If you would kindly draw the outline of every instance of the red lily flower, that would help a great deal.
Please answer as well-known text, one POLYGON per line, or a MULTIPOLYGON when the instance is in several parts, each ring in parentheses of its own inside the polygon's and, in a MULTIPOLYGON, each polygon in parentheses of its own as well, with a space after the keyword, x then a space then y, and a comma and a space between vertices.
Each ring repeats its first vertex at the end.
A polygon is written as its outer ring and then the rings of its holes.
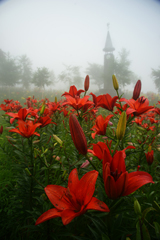
POLYGON ((90 209, 97 210, 103 212, 109 212, 109 209, 107 205, 103 202, 94 197, 93 196, 95 189, 95 184, 98 176, 98 172, 94 170, 87 173, 79 180, 78 177, 77 169, 73 169, 70 174, 69 176, 68 183, 68 187, 66 188, 61 186, 53 185, 48 185, 45 189, 45 191, 48 197, 51 202, 55 207, 55 208, 49 210, 41 215, 37 220, 35 224, 36 225, 37 225, 47 220, 58 217, 61 217, 62 219, 63 224, 66 225, 70 223, 74 218, 83 214, 88 210, 90 209))
POLYGON ((146 158, 148 165, 151 165, 153 162, 154 158, 153 154, 154 156, 154 151, 152 150, 149 152, 145 153, 146 157, 146 158))
POLYGON ((122 196, 126 196, 130 194, 138 189, 142 186, 148 183, 154 183, 151 175, 145 172, 140 171, 136 171, 129 174, 126 170, 124 149, 123 151, 117 151, 113 157, 113 159, 108 148, 104 150, 103 161, 103 177, 105 189, 107 196, 111 199, 116 199, 122 196))
POLYGON ((40 136, 40 134, 36 132, 35 133, 36 128, 40 126, 42 124, 40 123, 33 124, 33 122, 31 121, 24 122, 23 120, 18 120, 18 126, 19 130, 16 128, 10 130, 9 132, 15 132, 21 135, 26 138, 30 138, 33 134, 34 135, 40 136))
POLYGON ((66 95, 69 95, 74 98, 77 96, 81 96, 79 95, 83 92, 85 92, 85 91, 81 89, 77 91, 77 89, 74 85, 70 87, 69 93, 67 92, 66 92, 60 96, 65 96, 66 98, 66 95))
POLYGON ((136 116, 138 116, 149 111, 151 111, 155 109, 151 106, 149 106, 149 102, 148 99, 142 96, 143 97, 141 97, 136 100, 132 99, 128 100, 124 98, 123 98, 119 101, 123 102, 124 100, 130 107, 127 109, 126 114, 128 115, 133 113, 136 116))
POLYGON ((106 129, 108 125, 108 123, 111 117, 115 116, 113 115, 108 115, 105 119, 101 116, 103 115, 99 115, 96 119, 96 124, 92 127, 91 131, 92 130, 96 132, 91 134, 93 139, 95 139, 95 135, 97 134, 101 135, 105 135, 106 133, 106 129))
POLYGON ((53 120, 48 116, 44 116, 46 117, 40 117, 37 122, 41 124, 40 127, 41 128, 49 124, 53 124, 58 125, 54 122, 50 122, 53 120))
POLYGON ((90 95, 92 95, 94 106, 97 107, 97 105, 101 99, 101 95, 99 96, 94 95, 96 94, 90 93, 90 95))
POLYGON ((74 144, 79 152, 84 155, 88 154, 87 153, 87 141, 85 137, 84 133, 75 115, 71 115, 69 119, 70 132, 71 132, 72 139, 74 143, 74 144))
MULTIPOLYGON (((103 154, 104 150, 108 151, 108 147, 107 145, 109 145, 111 146, 112 142, 110 140, 110 144, 108 141, 106 146, 105 142, 104 144, 104 142, 99 142, 96 144, 92 144, 93 146, 93 150, 89 149, 88 148, 88 152, 92 153, 93 155, 99 158, 99 160, 102 160, 103 158, 103 154)), ((124 158, 126 156, 125 154, 125 150, 130 149, 135 149, 135 147, 133 146, 127 146, 126 148, 122 150, 124 158)))
POLYGON ((110 111, 113 111, 113 109, 118 98, 118 96, 114 96, 113 98, 107 93, 108 94, 101 95, 100 101, 99 102, 97 106, 99 106, 106 109, 110 111))
POLYGON ((103 158, 103 153, 104 149, 108 149, 107 145, 103 142, 99 142, 96 144, 92 144, 93 146, 93 150, 89 149, 88 148, 88 152, 92 153, 94 156, 98 157, 99 160, 102 160, 103 158))
POLYGON ((8 106, 3 104, 0 105, 0 110, 2 110, 6 112, 10 109, 10 108, 9 104, 8 106))
POLYGON ((10 123, 12 124, 13 123, 15 119, 19 119, 25 121, 25 120, 27 116, 31 111, 31 110, 25 108, 21 108, 18 112, 18 113, 7 112, 6 114, 12 117, 14 117, 10 119, 10 123))
POLYGON ((10 99, 4 99, 4 101, 6 104, 10 104, 13 100, 14 99, 8 100, 10 99))
POLYGON ((64 96, 66 97, 67 101, 62 104, 62 106, 68 105, 72 106, 75 110, 79 110, 80 109, 86 105, 88 106, 88 109, 93 103, 90 101, 88 101, 89 96, 84 96, 86 97, 81 98, 77 96, 74 98, 68 95, 64 96))
POLYGON ((138 125, 142 125, 142 121, 145 119, 141 117, 142 118, 135 118, 135 120, 131 122, 134 122, 138 125))

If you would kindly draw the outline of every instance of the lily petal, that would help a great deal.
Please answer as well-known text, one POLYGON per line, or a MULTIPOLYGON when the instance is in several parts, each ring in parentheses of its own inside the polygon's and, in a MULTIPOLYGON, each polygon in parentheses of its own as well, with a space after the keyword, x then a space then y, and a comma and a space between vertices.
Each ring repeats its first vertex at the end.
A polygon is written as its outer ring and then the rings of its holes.
POLYGON ((91 210, 96 210, 104 212, 109 212, 110 211, 107 205, 103 202, 94 197, 93 197, 89 203, 86 208, 86 210, 93 209, 91 210))
POLYGON ((37 220, 35 224, 36 225, 37 225, 44 222, 45 221, 46 221, 52 218, 61 217, 61 214, 62 212, 55 208, 53 209, 51 209, 42 214, 37 220))
POLYGON ((138 189, 144 185, 148 183, 154 183, 151 175, 145 172, 140 171, 136 171, 136 172, 129 173, 128 185, 125 192, 124 191, 123 196, 129 195, 130 194, 138 189))

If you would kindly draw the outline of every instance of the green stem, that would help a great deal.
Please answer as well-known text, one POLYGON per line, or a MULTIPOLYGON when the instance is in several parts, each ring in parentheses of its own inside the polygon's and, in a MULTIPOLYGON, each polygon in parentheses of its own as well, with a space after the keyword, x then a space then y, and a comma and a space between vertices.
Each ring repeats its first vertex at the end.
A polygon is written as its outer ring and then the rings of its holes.
MULTIPOLYGON (((33 151, 32 140, 32 136, 31 139, 28 139, 28 143, 30 147, 30 163, 31 165, 30 170, 32 177, 34 175, 34 171, 33 166, 34 168, 33 163, 33 151)), ((29 207, 31 211, 32 209, 32 198, 33 184, 33 178, 31 178, 30 188, 29 203, 29 207)))
POLYGON ((117 142, 113 151, 112 156, 114 156, 115 152, 116 151, 119 144, 119 140, 117 140, 117 142))
POLYGON ((86 157, 89 162, 95 170, 99 172, 99 175, 101 179, 103 179, 102 175, 100 173, 97 168, 94 164, 89 158, 86 154, 86 157))

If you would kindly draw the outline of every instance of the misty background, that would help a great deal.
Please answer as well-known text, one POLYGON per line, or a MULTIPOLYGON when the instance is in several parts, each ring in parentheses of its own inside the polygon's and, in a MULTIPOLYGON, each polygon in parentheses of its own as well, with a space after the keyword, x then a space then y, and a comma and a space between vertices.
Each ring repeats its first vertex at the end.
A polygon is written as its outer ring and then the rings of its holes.
MULTIPOLYGON (((160 1, 152 0, 93 0, 33 0, 0 0, 0 60, 1 66, 0 85, 13 86, 20 84, 26 89, 32 86, 53 89, 60 89, 68 91, 70 84, 74 84, 79 88, 83 88, 83 83, 86 75, 89 74, 91 80, 90 89, 97 90, 102 82, 100 78, 103 72, 104 56, 103 50, 105 45, 108 29, 115 50, 113 53, 118 67, 123 66, 128 73, 124 78, 128 76, 131 80, 123 86, 123 90, 132 90, 135 83, 140 78, 142 82, 142 91, 146 93, 151 91, 157 93, 160 89, 160 66, 160 1), (8 65, 10 68, 13 74, 9 73, 8 65)), ((123 79, 122 73, 121 78, 123 79)))

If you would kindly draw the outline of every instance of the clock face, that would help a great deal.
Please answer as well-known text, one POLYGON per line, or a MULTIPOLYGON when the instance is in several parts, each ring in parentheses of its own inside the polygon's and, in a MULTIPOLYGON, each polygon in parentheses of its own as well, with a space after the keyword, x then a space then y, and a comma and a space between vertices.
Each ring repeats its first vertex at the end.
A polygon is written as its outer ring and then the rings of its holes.
POLYGON ((109 59, 110 57, 110 55, 106 55, 106 59, 109 59))

